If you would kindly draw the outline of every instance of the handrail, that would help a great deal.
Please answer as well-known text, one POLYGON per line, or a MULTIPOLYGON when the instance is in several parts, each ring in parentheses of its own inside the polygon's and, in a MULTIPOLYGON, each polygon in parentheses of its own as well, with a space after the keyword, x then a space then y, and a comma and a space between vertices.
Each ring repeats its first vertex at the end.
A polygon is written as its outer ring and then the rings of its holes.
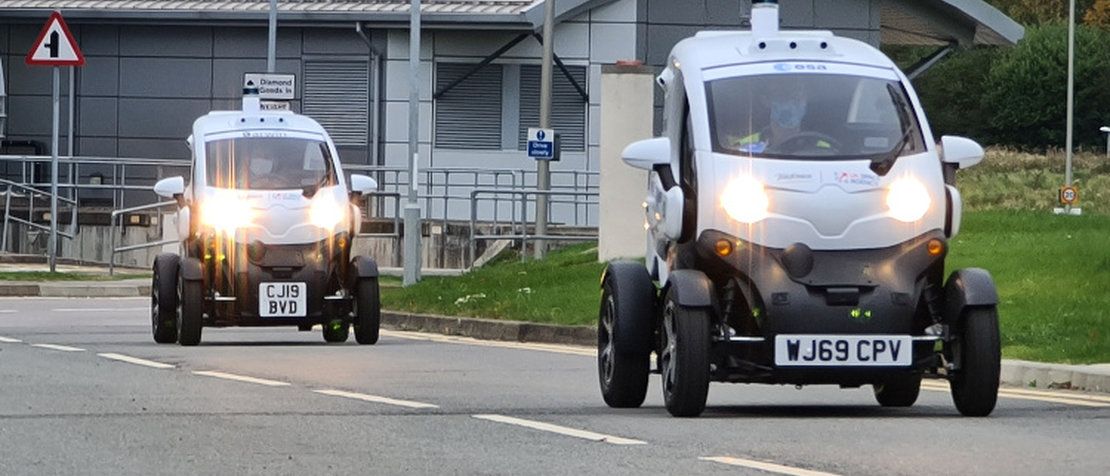
POLYGON ((115 259, 115 254, 123 252, 160 246, 177 242, 177 240, 161 240, 154 242, 145 243, 120 247, 116 248, 116 224, 117 218, 125 214, 154 209, 158 209, 173 205, 175 206, 179 203, 175 201, 166 201, 120 209, 112 211, 110 217, 109 231, 110 241, 109 275, 114 275, 115 259))
MULTIPOLYGON (((6 186, 5 197, 5 205, 3 223, 0 232, 0 250, 6 251, 8 243, 9 222, 14 222, 39 230, 50 231, 51 227, 33 222, 34 212, 33 202, 36 198, 45 197, 55 198, 59 201, 70 205, 71 220, 69 233, 58 230, 57 234, 67 239, 74 240, 78 230, 77 215, 78 206, 76 201, 60 195, 55 195, 50 192, 41 190, 31 186, 0 178, 0 185, 6 186), (15 197, 12 193, 12 187, 25 191, 24 197, 29 201, 28 216, 26 220, 11 215, 11 201, 15 197)), ((56 220, 57 216, 51 219, 56 220)))
MULTIPOLYGON (((471 191, 469 231, 468 268, 472 268, 476 259, 476 241, 493 240, 520 240, 522 249, 526 247, 529 237, 527 230, 527 209, 523 206, 521 221, 523 225, 519 234, 500 234, 480 235, 476 233, 477 227, 477 204, 479 200, 479 195, 505 195, 520 196, 522 200, 528 196, 547 196, 551 197, 566 196, 599 197, 599 192, 557 191, 551 190, 525 189, 509 190, 484 188, 471 191)), ((597 239, 596 233, 592 235, 555 235, 547 234, 530 236, 534 240, 561 241, 588 241, 597 239)), ((513 229, 515 227, 515 215, 513 229)))

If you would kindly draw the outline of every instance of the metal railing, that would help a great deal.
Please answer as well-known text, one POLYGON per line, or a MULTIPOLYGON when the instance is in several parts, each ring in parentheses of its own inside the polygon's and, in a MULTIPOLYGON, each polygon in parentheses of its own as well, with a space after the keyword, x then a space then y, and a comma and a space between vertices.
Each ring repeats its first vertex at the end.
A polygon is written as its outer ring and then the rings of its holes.
POLYGON ((176 201, 161 202, 115 210, 111 212, 109 227, 110 242, 109 275, 113 275, 115 266, 115 257, 117 253, 178 243, 178 239, 164 239, 164 226, 163 226, 161 218, 158 222, 162 228, 163 232, 159 232, 163 239, 156 241, 116 247, 116 228, 117 218, 124 216, 126 214, 149 210, 159 209, 179 205, 176 201))
MULTIPOLYGON (((477 242, 481 241, 502 240, 520 241, 522 250, 526 248, 529 240, 560 241, 595 241, 598 237, 596 231, 592 234, 562 234, 528 235, 527 202, 529 196, 533 199, 538 196, 559 197, 572 196, 576 198, 589 197, 598 198, 600 192, 557 191, 546 191, 534 189, 513 190, 495 189, 476 189, 470 192, 471 214, 469 222, 469 246, 467 258, 467 267, 472 268, 476 259, 477 242), (518 232, 515 209, 510 228, 514 233, 478 234, 477 229, 477 205, 483 195, 494 197, 509 195, 513 199, 520 198, 521 207, 520 226, 518 232)), ((493 230, 497 230, 497 223, 493 223, 493 230)), ((590 203, 597 204, 596 200, 590 203)))
MULTIPOLYGON (((5 196, 4 215, 0 241, 0 250, 7 250, 9 231, 9 223, 13 222, 43 231, 50 232, 51 226, 33 222, 35 210, 34 203, 36 198, 45 197, 49 200, 53 195, 49 192, 42 191, 34 187, 18 183, 5 179, 0 178, 0 186, 6 187, 5 196), (13 198, 26 197, 28 205, 28 216, 26 220, 12 215, 11 207, 13 198), (24 191, 24 195, 15 195, 12 188, 24 191)), ((71 240, 75 238, 78 224, 77 217, 77 202, 66 197, 58 196, 58 201, 70 206, 70 232, 58 231, 58 235, 71 240)), ((58 217, 51 217, 52 220, 58 217)))

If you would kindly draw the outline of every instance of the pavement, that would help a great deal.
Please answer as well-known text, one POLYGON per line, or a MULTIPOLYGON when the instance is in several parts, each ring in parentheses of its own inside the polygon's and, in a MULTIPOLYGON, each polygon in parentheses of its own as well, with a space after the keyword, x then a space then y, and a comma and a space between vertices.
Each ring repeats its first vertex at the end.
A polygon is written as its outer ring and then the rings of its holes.
POLYGON ((965 418, 956 412, 945 384, 929 382, 914 408, 891 409, 877 406, 869 389, 713 384, 706 413, 698 419, 671 419, 663 407, 658 377, 653 375, 646 403, 639 409, 606 408, 597 389, 596 351, 584 346, 495 341, 404 331, 385 331, 378 345, 325 344, 319 331, 299 332, 294 328, 205 328, 201 346, 157 345, 150 336, 148 298, 21 298, 0 298, 0 474, 435 474, 870 474, 893 475, 941 471, 958 474, 1105 474, 1110 465, 1110 396, 1066 390, 1003 389, 996 411, 989 418, 965 418))

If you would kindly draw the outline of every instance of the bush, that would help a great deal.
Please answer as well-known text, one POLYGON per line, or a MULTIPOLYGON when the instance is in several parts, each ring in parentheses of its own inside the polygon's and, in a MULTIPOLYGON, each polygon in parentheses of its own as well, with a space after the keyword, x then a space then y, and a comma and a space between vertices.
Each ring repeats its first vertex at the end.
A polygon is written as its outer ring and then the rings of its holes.
MULTIPOLYGON (((1025 39, 1013 49, 1006 52, 992 64, 985 84, 981 107, 988 119, 988 141, 1036 150, 1065 145, 1067 66, 1067 28, 1064 24, 1027 28, 1025 39)), ((1103 143, 1099 127, 1110 122, 1110 89, 1105 86, 1110 73, 1110 32, 1081 25, 1076 31, 1075 122, 1075 144, 1094 148, 1103 143)))

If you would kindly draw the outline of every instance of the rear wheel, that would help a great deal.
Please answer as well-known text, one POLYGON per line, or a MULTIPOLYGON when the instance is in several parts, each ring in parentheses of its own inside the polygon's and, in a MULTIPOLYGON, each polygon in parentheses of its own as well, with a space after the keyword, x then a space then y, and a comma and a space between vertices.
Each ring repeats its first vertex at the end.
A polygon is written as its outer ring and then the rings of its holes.
POLYGON ((341 319, 333 319, 323 324, 323 336, 325 341, 329 343, 339 343, 346 342, 349 336, 349 324, 341 319))
POLYGON ((203 282, 178 278, 180 296, 177 317, 178 341, 181 346, 195 346, 200 343, 203 324, 204 299, 203 292, 203 282))
POLYGON ((952 358, 960 365, 950 379, 953 400, 958 411, 965 416, 987 416, 992 412, 996 404, 1000 377, 1000 339, 996 306, 966 308, 961 317, 961 326, 958 337, 953 343, 952 358))
POLYGON ((664 399, 668 412, 677 417, 692 417, 700 415, 705 409, 710 377, 709 367, 710 335, 710 316, 707 309, 684 307, 673 300, 673 291, 668 291, 663 310, 663 347, 660 353, 664 399))
POLYGON ((922 378, 920 374, 915 375, 907 375, 889 379, 884 382, 873 385, 875 398, 882 407, 909 407, 913 405, 919 396, 922 378))
POLYGON ((180 258, 177 254, 159 254, 155 259, 153 266, 151 293, 151 309, 152 331, 155 342, 161 344, 169 344, 178 341, 177 327, 178 289, 177 281, 180 258))
POLYGON ((605 402, 612 408, 635 408, 641 406, 645 398, 649 381, 652 328, 655 320, 655 288, 642 265, 635 263, 636 269, 610 270, 606 274, 599 313, 598 338, 598 367, 600 388, 605 402))
POLYGON ((363 278, 358 280, 353 301, 354 305, 354 319, 353 324, 356 341, 362 345, 373 345, 379 340, 381 315, 379 281, 375 278, 363 278))

